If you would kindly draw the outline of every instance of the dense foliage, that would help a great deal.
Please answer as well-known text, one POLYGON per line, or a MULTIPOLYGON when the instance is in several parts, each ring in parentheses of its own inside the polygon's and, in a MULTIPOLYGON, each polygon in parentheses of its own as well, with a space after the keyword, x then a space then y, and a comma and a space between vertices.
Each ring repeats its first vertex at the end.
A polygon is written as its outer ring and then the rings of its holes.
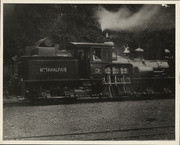
MULTIPOLYGON (((97 42, 101 42, 105 41, 105 33, 102 32, 96 18, 94 14, 99 5, 92 5, 58 4, 45 4, 41 5, 29 4, 4 4, 4 44, 4 62, 12 61, 12 57, 15 55, 21 56, 24 52, 25 46, 31 46, 40 39, 46 37, 52 37, 62 47, 66 42, 71 41, 80 41, 97 42)), ((139 46, 144 48, 147 57, 150 58, 152 57, 159 58, 161 57, 161 51, 166 48, 170 49, 174 54, 175 42, 175 28, 166 30, 155 30, 157 31, 146 30, 135 32, 134 33, 125 31, 121 32, 109 32, 115 36, 109 38, 116 43, 116 48, 119 52, 122 51, 122 46, 128 43, 132 50, 139 46)), ((118 10, 121 5, 101 5, 109 10, 114 11, 118 10)), ((142 5, 127 5, 132 12, 136 12, 142 5)))

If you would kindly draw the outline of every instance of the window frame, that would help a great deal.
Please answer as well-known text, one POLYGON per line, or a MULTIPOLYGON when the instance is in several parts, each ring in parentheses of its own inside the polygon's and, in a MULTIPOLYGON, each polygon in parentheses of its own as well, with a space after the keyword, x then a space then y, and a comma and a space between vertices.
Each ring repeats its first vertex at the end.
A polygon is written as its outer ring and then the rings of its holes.
POLYGON ((91 60, 90 58, 91 62, 96 63, 96 62, 99 63, 108 63, 112 62, 112 49, 110 47, 106 47, 94 46, 95 47, 91 47, 91 60), (97 61, 93 60, 93 57, 94 49, 100 49, 101 51, 101 61, 97 61), (108 56, 103 55, 105 50, 108 54, 106 55, 108 56))

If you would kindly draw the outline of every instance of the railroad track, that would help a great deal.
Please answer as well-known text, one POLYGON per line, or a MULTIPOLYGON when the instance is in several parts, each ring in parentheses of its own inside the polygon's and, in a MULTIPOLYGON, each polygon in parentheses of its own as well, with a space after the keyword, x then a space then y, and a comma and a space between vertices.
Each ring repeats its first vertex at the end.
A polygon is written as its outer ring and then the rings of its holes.
MULTIPOLYGON (((171 94, 173 95, 156 95, 140 96, 124 96, 117 98, 101 98, 101 99, 98 97, 86 97, 78 98, 77 100, 73 99, 75 100, 67 99, 59 99, 58 98, 59 102, 65 103, 68 102, 78 103, 83 102, 96 102, 100 101, 98 102, 105 101, 130 101, 143 100, 147 100, 164 99, 170 99, 175 98, 175 95, 171 94)), ((17 103, 19 102, 24 103, 28 103, 25 98, 24 98, 20 96, 11 96, 13 97, 6 98, 5 104, 14 102, 17 103)), ((43 103, 47 103, 51 101, 49 100, 37 100, 38 103, 42 102, 43 103)), ((53 100, 56 100, 55 103, 56 101, 57 103, 57 99, 55 99, 53 100)), ((53 103, 53 101, 50 102, 53 103)))
POLYGON ((164 140, 171 139, 171 140, 175 139, 175 126, 171 125, 173 126, 160 126, 141 128, 132 128, 128 129, 108 130, 101 131, 83 132, 65 133, 50 135, 46 135, 28 136, 20 137, 8 138, 4 138, 4 140, 84 140, 82 141, 91 140, 115 140, 120 140, 118 141, 125 140, 164 140))

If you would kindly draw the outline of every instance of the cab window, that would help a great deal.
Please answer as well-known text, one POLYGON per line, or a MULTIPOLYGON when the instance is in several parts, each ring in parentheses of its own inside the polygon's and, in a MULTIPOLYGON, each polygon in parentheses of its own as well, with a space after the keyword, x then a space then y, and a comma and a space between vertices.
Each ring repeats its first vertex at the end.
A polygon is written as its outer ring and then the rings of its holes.
POLYGON ((101 49, 99 48, 94 48, 93 51, 93 61, 102 61, 101 54, 101 49))

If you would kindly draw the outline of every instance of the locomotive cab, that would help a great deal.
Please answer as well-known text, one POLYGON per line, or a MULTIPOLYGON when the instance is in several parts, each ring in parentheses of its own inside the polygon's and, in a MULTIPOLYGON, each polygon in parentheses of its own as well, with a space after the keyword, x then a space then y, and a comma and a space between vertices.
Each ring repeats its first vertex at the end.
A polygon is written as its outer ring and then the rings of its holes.
POLYGON ((74 57, 78 59, 79 61, 79 72, 80 78, 97 78, 101 79, 104 76, 105 72, 105 67, 106 65, 111 63, 112 61, 112 50, 113 44, 111 43, 94 43, 76 42, 71 42, 67 45, 67 49, 71 49, 70 48, 74 50, 74 57))

